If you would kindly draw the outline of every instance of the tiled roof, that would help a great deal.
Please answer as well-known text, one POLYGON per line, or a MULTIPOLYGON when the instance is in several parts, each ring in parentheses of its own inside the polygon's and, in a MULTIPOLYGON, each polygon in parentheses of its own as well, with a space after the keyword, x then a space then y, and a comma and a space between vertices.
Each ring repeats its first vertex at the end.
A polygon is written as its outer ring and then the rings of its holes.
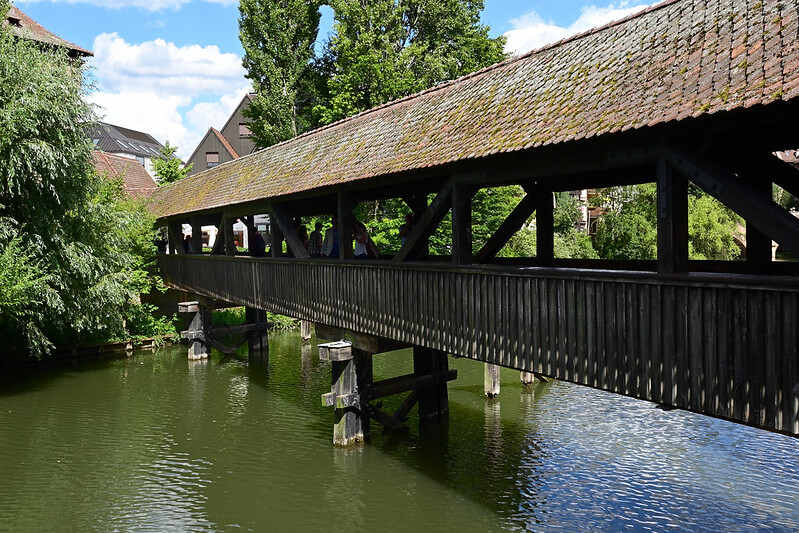
POLYGON ((799 93, 799 45, 797 41, 799 0, 669 0, 626 19, 496 65, 479 72, 383 106, 194 175, 156 192, 151 207, 160 218, 295 193, 316 188, 487 156, 495 153, 520 151, 777 101, 795 99, 799 93))
POLYGON ((125 192, 131 196, 136 198, 149 197, 158 187, 156 183, 143 166, 138 161, 120 156, 95 150, 92 155, 95 168, 99 174, 107 176, 114 179, 122 179, 125 192))
POLYGON ((47 30, 16 7, 12 6, 7 15, 6 20, 2 22, 8 29, 15 36, 69 49, 74 54, 80 56, 93 56, 92 52, 67 41, 47 30))
POLYGON ((233 159, 238 159, 240 156, 232 146, 224 135, 218 130, 212 127, 211 130, 228 152, 233 159))
POLYGON ((117 153, 124 153, 151 159, 159 156, 163 145, 150 135, 146 133, 102 122, 98 122, 90 127, 87 135, 94 140, 96 149, 106 152, 117 153))

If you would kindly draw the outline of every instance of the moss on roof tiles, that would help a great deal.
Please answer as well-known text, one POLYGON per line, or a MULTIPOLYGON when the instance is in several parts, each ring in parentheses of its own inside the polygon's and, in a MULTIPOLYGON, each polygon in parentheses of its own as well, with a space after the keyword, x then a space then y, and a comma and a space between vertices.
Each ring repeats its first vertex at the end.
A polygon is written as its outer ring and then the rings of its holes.
POLYGON ((640 14, 369 111, 192 176, 156 192, 151 205, 156 216, 166 217, 310 190, 325 185, 333 185, 503 152, 510 152, 645 127, 709 113, 792 98, 798 95, 795 71, 799 58, 796 31, 799 15, 799 0, 781 0, 708 2, 704 0, 669 0, 640 14))

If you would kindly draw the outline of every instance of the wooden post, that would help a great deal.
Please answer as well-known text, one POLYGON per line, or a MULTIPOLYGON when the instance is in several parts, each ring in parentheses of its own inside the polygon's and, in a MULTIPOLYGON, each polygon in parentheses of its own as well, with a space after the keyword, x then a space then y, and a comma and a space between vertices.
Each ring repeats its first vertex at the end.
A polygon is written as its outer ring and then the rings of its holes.
POLYGON ((539 265, 544 266, 552 266, 554 259, 554 199, 552 190, 544 187, 539 187, 536 199, 536 231, 537 235, 536 248, 536 254, 539 265))
POLYGON ((366 405, 362 404, 360 391, 368 388, 372 381, 371 366, 371 354, 353 350, 351 343, 343 341, 319 344, 320 361, 330 361, 332 366, 332 384, 330 393, 322 395, 322 405, 335 408, 333 432, 333 442, 335 446, 344 447, 363 442, 368 430, 368 416, 366 412, 366 405))
POLYGON ((211 325, 210 309, 198 302, 194 301, 192 302, 182 302, 178 304, 178 309, 179 313, 194 313, 188 331, 189 339, 188 360, 197 360, 209 358, 210 348, 206 340, 206 330, 211 325))
POLYGON ((234 240, 233 226, 236 220, 235 218, 225 215, 222 219, 222 226, 221 230, 224 235, 224 243, 225 255, 232 256, 236 256, 236 246, 234 240))
POLYGON ((522 371, 520 374, 520 379, 524 390, 529 390, 531 386, 535 384, 535 377, 534 373, 530 372, 522 371))
POLYGON ((668 274, 687 271, 688 257, 688 203, 687 180, 680 176, 676 176, 671 166, 665 158, 659 158, 657 165, 657 215, 658 225, 657 229, 658 249, 658 271, 662 274, 668 274))
MULTIPOLYGON (((419 193, 405 199, 405 202, 412 211, 413 215, 414 223, 418 223, 421 221, 428 206, 428 202, 427 195, 423 193, 419 193)), ((419 257, 425 257, 429 255, 429 237, 421 239, 417 247, 419 257)))
POLYGON ((353 250, 353 221, 352 208, 353 210, 352 200, 349 194, 345 192, 339 192, 337 198, 339 253, 340 259, 345 260, 353 259, 354 255, 353 250))
MULTIPOLYGON (((749 267, 749 271, 754 274, 765 274, 771 264, 772 256, 772 240, 767 236, 756 228, 754 224, 747 220, 746 223, 746 260, 749 267)), ((752 182, 753 187, 759 196, 769 201, 772 199, 772 184, 770 180, 766 180, 759 183, 752 182)))
POLYGON ((418 398, 420 420, 437 418, 448 415, 448 397, 447 386, 448 364, 447 354, 441 351, 415 346, 413 350, 413 356, 414 376, 419 377, 433 375, 432 383, 417 387, 414 392, 418 398))
POLYGON ((168 225, 168 238, 170 254, 183 254, 184 252, 183 244, 182 223, 170 221, 168 225))
POLYGON ((484 393, 487 398, 495 398, 499 396, 500 392, 500 367, 489 363, 485 363, 484 380, 484 393))
POLYGON ((255 324, 258 328, 254 331, 248 334, 248 359, 250 363, 262 366, 268 366, 269 358, 269 349, 266 311, 254 308, 246 307, 245 312, 246 319, 248 324, 255 324))
POLYGON ((195 254, 202 254, 202 227, 201 222, 195 219, 191 222, 192 227, 191 244, 191 252, 195 254))
POLYGON ((301 320, 301 338, 304 344, 310 342, 312 335, 312 322, 305 320, 301 320))
POLYGON ((461 185, 457 183, 453 183, 452 204, 452 264, 461 265, 472 263, 472 199, 474 191, 473 187, 461 185))
POLYGON ((276 217, 275 213, 271 211, 270 216, 271 248, 271 254, 273 258, 282 257, 282 252, 284 236, 276 217))

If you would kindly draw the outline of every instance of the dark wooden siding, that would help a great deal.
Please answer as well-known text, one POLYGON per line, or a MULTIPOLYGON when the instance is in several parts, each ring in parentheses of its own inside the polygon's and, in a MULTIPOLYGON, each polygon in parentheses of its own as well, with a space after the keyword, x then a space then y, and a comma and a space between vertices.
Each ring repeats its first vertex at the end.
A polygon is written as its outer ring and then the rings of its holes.
POLYGON ((243 114, 249 103, 249 98, 245 97, 231 116, 221 131, 223 135, 240 156, 251 154, 255 145, 252 137, 241 137, 239 134, 239 123, 248 123, 249 121, 243 114))
POLYGON ((187 163, 194 164, 190 175, 200 172, 207 169, 206 152, 218 152, 220 164, 234 159, 215 135, 209 131, 196 150, 192 157, 187 163))
POLYGON ((161 256, 161 267, 169 283, 213 298, 439 350, 516 369, 537 372, 555 378, 791 434, 799 434, 799 366, 797 359, 799 286, 792 280, 717 275, 664 279, 651 274, 590 272, 584 270, 460 268, 415 264, 405 265, 365 262, 312 261, 190 256, 161 256))

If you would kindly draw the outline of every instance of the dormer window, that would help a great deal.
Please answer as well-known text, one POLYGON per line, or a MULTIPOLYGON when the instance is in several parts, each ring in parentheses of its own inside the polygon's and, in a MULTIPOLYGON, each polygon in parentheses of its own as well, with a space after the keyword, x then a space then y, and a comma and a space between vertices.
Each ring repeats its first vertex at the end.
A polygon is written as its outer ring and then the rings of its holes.
POLYGON ((21 19, 14 17, 9 16, 7 19, 10 25, 13 26, 18 27, 22 27, 21 23, 21 19))

